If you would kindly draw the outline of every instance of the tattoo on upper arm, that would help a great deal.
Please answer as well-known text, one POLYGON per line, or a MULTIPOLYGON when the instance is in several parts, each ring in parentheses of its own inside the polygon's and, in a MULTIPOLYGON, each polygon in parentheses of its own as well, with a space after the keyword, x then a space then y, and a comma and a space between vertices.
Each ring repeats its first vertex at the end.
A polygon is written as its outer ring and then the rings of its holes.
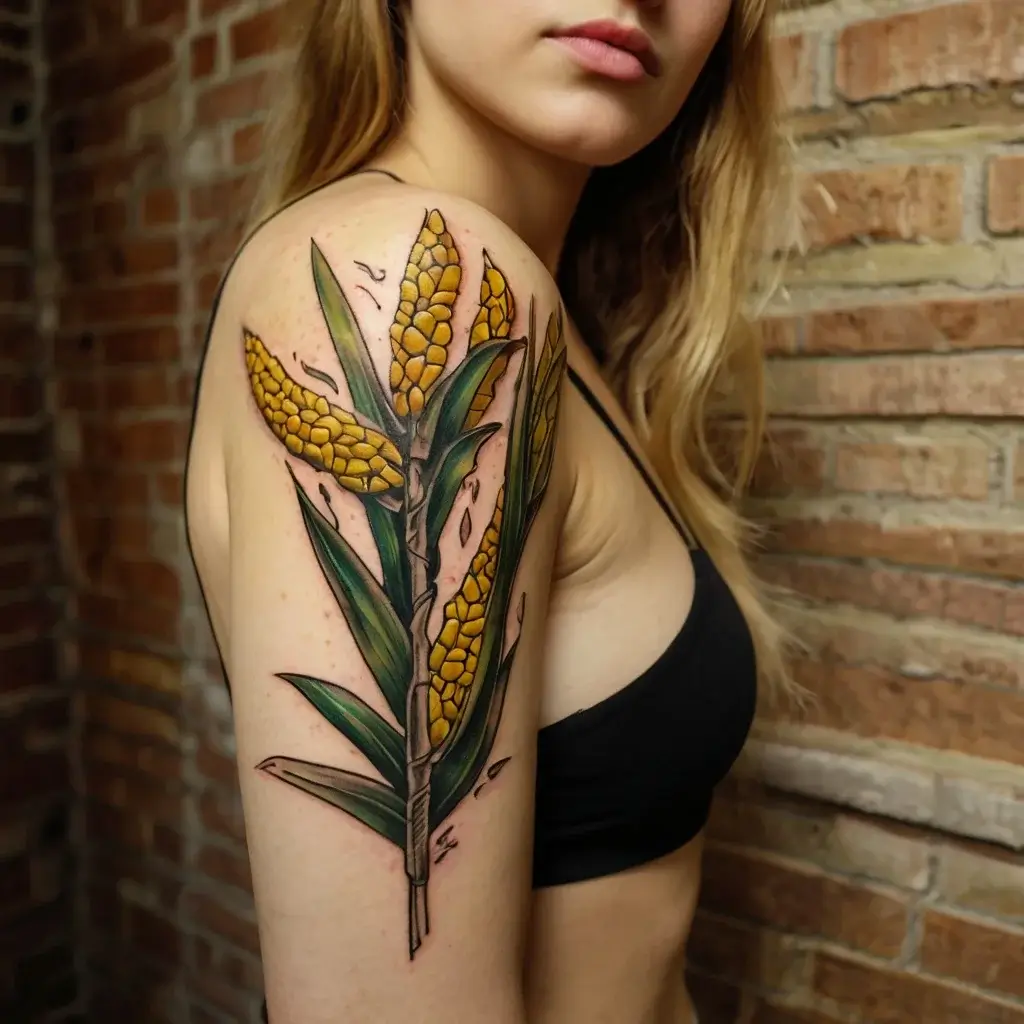
MULTIPOLYGON (((516 304, 506 278, 484 250, 479 307, 466 340, 465 357, 453 365, 452 319, 462 280, 462 259, 439 210, 428 211, 409 255, 390 332, 393 356, 386 388, 377 377, 360 327, 338 280, 315 243, 311 244, 314 283, 352 403, 351 412, 293 381, 256 334, 243 328, 246 363, 256 404, 270 428, 293 456, 329 475, 335 485, 360 496, 381 564, 379 580, 291 474, 301 515, 315 556, 392 717, 389 721, 345 687, 298 673, 279 673, 361 752, 375 773, 364 775, 287 756, 270 756, 256 767, 346 812, 404 851, 409 887, 409 954, 412 958, 429 930, 427 899, 431 836, 476 785, 490 757, 501 716, 523 618, 525 594, 509 623, 519 559, 550 478, 561 380, 567 363, 561 308, 551 311, 543 340, 537 340, 532 299, 525 337, 512 338, 516 304), (504 478, 486 529, 457 592, 444 595, 443 624, 437 636, 428 636, 428 621, 438 593, 439 538, 482 447, 501 430, 506 436, 504 478), (482 422, 499 388, 511 388, 512 410, 505 423, 482 422)), ((465 546, 473 526, 467 509, 460 523, 460 541, 465 546)), ((494 780, 508 759, 503 757, 485 773, 494 780)), ((442 857, 455 846, 445 830, 442 857)))

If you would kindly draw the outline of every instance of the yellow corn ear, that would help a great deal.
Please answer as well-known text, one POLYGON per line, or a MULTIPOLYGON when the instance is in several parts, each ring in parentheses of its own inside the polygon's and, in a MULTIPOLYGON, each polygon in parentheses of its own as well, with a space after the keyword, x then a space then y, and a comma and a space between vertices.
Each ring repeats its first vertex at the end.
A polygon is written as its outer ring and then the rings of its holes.
POLYGON ((402 416, 421 413, 427 395, 444 368, 452 332, 450 322, 461 276, 458 253, 440 212, 435 209, 427 213, 417 239, 410 252, 405 274, 400 286, 400 299, 390 331, 393 359, 390 371, 390 382, 395 410, 402 416))
MULTIPOLYGON (((515 315, 514 297, 502 272, 494 264, 486 250, 484 256, 484 268, 480 288, 480 306, 471 329, 469 344, 470 349, 490 340, 508 338, 515 315)), ((505 372, 508 364, 508 355, 503 355, 495 359, 477 390, 463 424, 464 429, 471 429, 477 425, 494 398, 496 385, 505 372)))
POLYGON ((481 645, 487 604, 496 569, 504 496, 502 487, 497 496, 494 513, 457 593, 444 607, 444 623, 430 654, 431 686, 429 693, 429 724, 431 745, 435 750, 455 727, 462 712, 475 675, 481 645))
POLYGON ((325 398, 291 380, 286 374, 277 358, 270 353, 257 336, 244 329, 245 358, 256 403, 271 429, 292 453, 318 469, 331 473, 342 487, 358 493, 378 494, 403 485, 400 454, 392 441, 378 431, 360 425, 352 414, 332 404, 325 398))

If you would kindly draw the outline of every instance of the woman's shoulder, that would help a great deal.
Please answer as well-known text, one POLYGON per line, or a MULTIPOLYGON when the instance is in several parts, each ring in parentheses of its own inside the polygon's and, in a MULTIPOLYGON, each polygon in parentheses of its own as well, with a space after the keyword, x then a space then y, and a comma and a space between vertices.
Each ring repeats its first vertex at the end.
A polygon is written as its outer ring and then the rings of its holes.
POLYGON ((402 281, 411 263, 423 263, 428 275, 433 267, 457 264, 461 268, 459 292, 469 290, 474 276, 484 282, 488 266, 499 266, 507 284, 525 299, 535 298, 545 305, 558 301, 557 287, 548 270, 516 233, 489 211, 462 196, 394 181, 382 175, 364 174, 329 184, 286 206, 259 225, 244 242, 224 282, 223 297, 231 305, 280 305, 308 283, 311 261, 323 256, 335 271, 349 277, 358 292, 376 292, 389 282, 402 281))

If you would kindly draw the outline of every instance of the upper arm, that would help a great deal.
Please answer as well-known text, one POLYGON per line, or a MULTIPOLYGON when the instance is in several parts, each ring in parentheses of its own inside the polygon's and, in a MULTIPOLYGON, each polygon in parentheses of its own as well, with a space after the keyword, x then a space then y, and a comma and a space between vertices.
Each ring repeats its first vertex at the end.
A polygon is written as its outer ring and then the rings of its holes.
POLYGON ((235 704, 238 757, 271 1019, 276 1024, 464 1020, 522 1021, 521 949, 529 905, 535 744, 545 609, 558 521, 558 485, 550 485, 555 422, 565 360, 558 298, 550 281, 515 239, 455 200, 428 208, 403 198, 379 218, 332 222, 329 231, 289 226, 290 238, 243 270, 218 318, 216 342, 223 354, 231 534, 230 643, 227 660, 235 704))

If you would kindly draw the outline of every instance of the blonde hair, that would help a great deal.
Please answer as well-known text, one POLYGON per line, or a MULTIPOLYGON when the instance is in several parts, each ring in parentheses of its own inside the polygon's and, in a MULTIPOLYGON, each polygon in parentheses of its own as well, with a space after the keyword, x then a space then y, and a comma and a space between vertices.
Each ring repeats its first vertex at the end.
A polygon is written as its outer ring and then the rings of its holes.
MULTIPOLYGON (((782 179, 785 148, 776 120, 777 84, 770 54, 771 0, 736 0, 720 39, 679 115, 660 137, 626 162, 593 171, 572 222, 557 275, 567 309, 603 363, 608 377, 679 511, 731 587, 753 633, 761 677, 770 683, 787 682, 783 634, 745 557, 756 534, 737 506, 758 458, 765 422, 763 362, 759 336, 747 311, 760 286, 758 260, 770 251, 768 205, 782 179), (727 382, 742 429, 729 435, 739 441, 725 460, 714 452, 707 432, 717 398, 727 382)), ((296 47, 287 64, 287 85, 271 112, 257 212, 261 218, 315 188, 370 163, 395 135, 404 113, 404 46, 398 0, 292 0, 287 19, 297 30, 296 47)))

